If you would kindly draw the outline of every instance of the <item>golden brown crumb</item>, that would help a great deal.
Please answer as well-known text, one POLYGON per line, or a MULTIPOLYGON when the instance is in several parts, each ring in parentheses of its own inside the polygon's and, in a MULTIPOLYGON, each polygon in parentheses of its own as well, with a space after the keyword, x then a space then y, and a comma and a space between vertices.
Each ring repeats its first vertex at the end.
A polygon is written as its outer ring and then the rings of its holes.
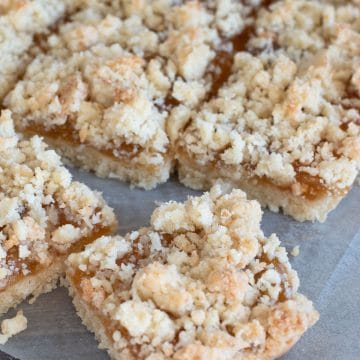
POLYGON ((2 320, 1 325, 0 344, 3 345, 13 336, 23 331, 27 328, 27 318, 23 315, 23 311, 19 310, 16 315, 15 317, 8 319, 2 320))
POLYGON ((297 257, 300 253, 300 246, 298 245, 296 246, 292 249, 291 254, 292 256, 297 257))

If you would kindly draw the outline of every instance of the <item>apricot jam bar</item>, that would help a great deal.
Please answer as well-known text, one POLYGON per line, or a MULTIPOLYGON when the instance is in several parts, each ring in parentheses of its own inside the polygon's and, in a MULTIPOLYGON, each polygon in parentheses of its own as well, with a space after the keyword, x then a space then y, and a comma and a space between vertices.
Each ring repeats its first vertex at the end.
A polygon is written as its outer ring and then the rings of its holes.
POLYGON ((291 267, 285 250, 276 236, 265 237, 260 228, 262 214, 259 202, 247 200, 245 194, 238 189, 226 194, 218 185, 200 197, 190 197, 185 203, 169 202, 158 207, 152 214, 150 227, 129 233, 125 236, 104 236, 87 246, 83 252, 71 254, 67 261, 66 277, 74 304, 85 325, 94 332, 102 348, 107 349, 111 359, 272 359, 280 356, 291 348, 306 330, 316 322, 319 316, 309 299, 297 292, 299 281, 296 273, 291 267))
POLYGON ((149 189, 168 179, 174 162, 172 140, 176 138, 178 129, 187 118, 190 110, 195 107, 211 93, 213 83, 221 69, 215 59, 218 53, 229 54, 232 47, 231 38, 242 31, 249 21, 249 16, 252 6, 246 6, 237 1, 124 1, 111 2, 104 1, 88 3, 58 26, 57 31, 51 34, 43 45, 44 53, 39 54, 28 67, 23 78, 5 100, 5 105, 13 111, 17 129, 27 135, 37 133, 73 163, 104 177, 115 177, 149 189))
POLYGON ((0 122, 0 252, 0 315, 30 295, 37 296, 41 293, 50 291, 55 287, 59 276, 64 273, 64 260, 70 252, 82 250, 83 246, 98 237, 112 233, 116 224, 114 213, 105 203, 100 194, 91 190, 83 184, 72 181, 70 173, 61 163, 59 156, 52 150, 47 150, 47 146, 37 135, 27 140, 23 140, 15 133, 10 111, 6 110, 1 113, 0 122))
POLYGON ((247 46, 249 50, 235 54, 231 74, 227 82, 219 88, 217 95, 200 107, 199 111, 193 112, 177 143, 176 157, 179 161, 179 175, 182 182, 191 187, 199 189, 208 188, 219 178, 245 190, 251 198, 255 198, 275 212, 281 209, 298 220, 325 220, 327 215, 349 191, 358 173, 360 165, 360 84, 359 79, 360 43, 359 24, 354 19, 348 7, 332 7, 304 1, 281 1, 273 4, 269 10, 261 10, 255 22, 257 26, 257 35, 251 39, 247 46), (313 14, 313 18, 306 16, 308 12, 313 14))

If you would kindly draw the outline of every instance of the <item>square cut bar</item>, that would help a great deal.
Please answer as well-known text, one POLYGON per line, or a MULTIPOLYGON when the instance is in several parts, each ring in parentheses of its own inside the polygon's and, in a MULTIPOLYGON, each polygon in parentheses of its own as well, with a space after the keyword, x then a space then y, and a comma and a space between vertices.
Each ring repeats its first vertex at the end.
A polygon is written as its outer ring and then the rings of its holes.
POLYGON ((211 93, 213 84, 221 72, 216 55, 221 53, 227 61, 233 45, 230 38, 242 31, 250 20, 251 7, 232 0, 203 2, 162 1, 138 2, 127 1, 113 2, 91 2, 61 24, 42 47, 46 49, 45 54, 39 54, 29 66, 23 78, 5 100, 6 106, 13 111, 17 129, 26 135, 41 134, 47 142, 72 162, 103 177, 115 177, 149 189, 168 179, 173 163, 172 143, 184 121, 189 117, 189 112, 211 93))
POLYGON ((358 173, 360 165, 360 83, 359 79, 360 49, 360 34, 351 28, 345 28, 329 46, 301 58, 283 50, 265 51, 255 55, 248 52, 241 52, 235 55, 232 73, 227 82, 219 90, 218 94, 192 115, 191 120, 177 142, 176 157, 179 161, 179 176, 181 181, 192 188, 207 189, 220 178, 247 192, 250 197, 258 200, 273 211, 282 210, 299 221, 310 220, 324 221, 327 215, 349 191, 358 173))
POLYGON ((226 194, 219 185, 200 197, 191 197, 185 203, 169 202, 158 207, 153 213, 150 227, 135 231, 125 236, 102 237, 86 247, 83 252, 71 254, 67 261, 66 277, 74 304, 85 325, 94 332, 102 348, 106 349, 112 359, 178 359, 184 360, 207 359, 272 359, 280 356, 292 347, 305 331, 318 320, 318 314, 309 300, 297 292, 299 281, 296 273, 291 267, 286 252, 274 234, 266 238, 260 229, 261 209, 258 202, 247 200, 245 194, 238 189, 226 194))
POLYGON ((30 295, 35 297, 44 292, 51 291, 56 285, 59 276, 63 274, 65 257, 72 251, 79 251, 88 243, 100 236, 111 234, 116 226, 116 221, 112 209, 107 206, 99 193, 92 191, 85 185, 72 181, 70 173, 62 165, 59 157, 53 150, 49 150, 40 137, 35 136, 28 140, 23 140, 15 133, 10 111, 2 111, 0 119, 0 281, 0 315, 30 295))

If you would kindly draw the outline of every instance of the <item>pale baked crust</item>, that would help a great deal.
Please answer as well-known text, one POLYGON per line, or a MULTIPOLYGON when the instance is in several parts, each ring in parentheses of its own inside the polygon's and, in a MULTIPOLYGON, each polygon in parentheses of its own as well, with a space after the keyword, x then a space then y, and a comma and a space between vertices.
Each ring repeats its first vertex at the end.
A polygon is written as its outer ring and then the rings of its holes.
MULTIPOLYGON (((130 182, 131 184, 139 186, 147 190, 153 189, 160 183, 166 182, 173 167, 173 161, 171 157, 167 157, 161 165, 150 165, 146 167, 137 165, 135 161, 127 161, 115 158, 112 156, 102 153, 98 150, 85 145, 77 145, 59 138, 55 138, 45 137, 46 143, 57 150, 57 152, 61 155, 64 162, 71 165, 77 166, 87 171, 94 171, 96 175, 102 178, 112 178, 130 182)), ((31 133, 27 131, 23 133, 27 136, 31 133)))
POLYGON ((170 202, 157 207, 151 218, 151 226, 131 233, 123 237, 101 237, 80 253, 70 255, 67 261, 66 276, 78 313, 87 327, 96 334, 102 348, 106 348, 113 359, 272 359, 280 356, 290 348, 306 330, 317 321, 318 315, 310 301, 297 292, 298 280, 296 272, 292 270, 285 250, 275 235, 265 238, 260 228, 261 210, 257 202, 247 200, 243 191, 235 190, 227 194, 217 185, 202 196, 189 198, 185 203, 170 202))
POLYGON ((6 287, 6 289, 1 291, 0 302, 0 314, 4 314, 11 308, 15 307, 25 299, 30 296, 35 300, 40 295, 44 293, 50 292, 57 287, 59 278, 64 274, 65 268, 64 263, 67 257, 63 256, 59 256, 47 267, 42 269, 35 274, 30 274, 10 286, 6 287))
POLYGON ((40 293, 51 289, 63 268, 64 257, 82 243, 90 241, 92 236, 111 233, 116 225, 115 217, 111 208, 107 206, 100 194, 90 190, 87 186, 73 181, 69 172, 62 164, 58 155, 53 150, 49 150, 38 135, 24 141, 15 133, 10 111, 6 110, 1 113, 0 122, 0 165, 1 169, 0 184, 1 188, 0 205, 0 291, 1 297, 0 312, 5 311, 31 294, 36 296, 40 293))
POLYGON ((3 345, 13 336, 23 331, 27 328, 27 319, 24 315, 22 310, 19 310, 16 315, 12 318, 6 319, 1 322, 0 344, 3 345))

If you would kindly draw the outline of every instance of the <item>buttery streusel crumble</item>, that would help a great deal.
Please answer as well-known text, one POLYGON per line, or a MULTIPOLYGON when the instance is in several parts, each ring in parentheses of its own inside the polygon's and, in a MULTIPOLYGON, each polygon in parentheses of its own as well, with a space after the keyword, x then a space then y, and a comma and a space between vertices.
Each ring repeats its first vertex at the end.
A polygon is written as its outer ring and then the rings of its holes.
POLYGON ((330 1, 292 0, 284 0, 273 3, 269 8, 259 10, 254 25, 254 34, 249 42, 248 47, 252 52, 278 50, 285 53, 293 59, 299 60, 326 48, 333 43, 343 33, 351 31, 360 32, 360 7, 352 5, 350 1, 343 2, 337 6, 333 6, 330 1))
POLYGON ((308 299, 297 292, 299 282, 296 272, 292 270, 285 250, 274 233, 266 239, 260 228, 261 210, 258 202, 247 200, 243 191, 235 190, 227 194, 218 185, 200 197, 191 197, 184 203, 169 202, 158 207, 151 216, 151 226, 124 236, 102 237, 86 247, 83 252, 71 254, 67 261, 67 278, 77 311, 88 328, 96 334, 102 348, 106 348, 113 359, 271 359, 278 357, 291 348, 304 332, 318 320, 318 314, 308 299))
POLYGON ((0 51, 1 55, 0 62, 0 100, 11 90, 29 62, 33 54, 36 50, 34 48, 36 44, 35 37, 37 35, 48 33, 48 28, 53 25, 69 11, 73 9, 75 1, 67 0, 60 1, 56 0, 2 0, 0 3, 0 51))
POLYGON ((85 185, 72 181, 70 173, 62 165, 59 157, 53 150, 49 150, 40 137, 35 136, 28 140, 23 140, 15 133, 10 111, 1 112, 0 123, 0 185, 1 189, 0 198, 0 314, 17 304, 31 294, 36 296, 43 292, 50 291, 63 271, 65 257, 72 251, 77 250, 98 236, 110 234, 114 228, 116 222, 112 209, 107 206, 99 193, 92 191, 85 185))

